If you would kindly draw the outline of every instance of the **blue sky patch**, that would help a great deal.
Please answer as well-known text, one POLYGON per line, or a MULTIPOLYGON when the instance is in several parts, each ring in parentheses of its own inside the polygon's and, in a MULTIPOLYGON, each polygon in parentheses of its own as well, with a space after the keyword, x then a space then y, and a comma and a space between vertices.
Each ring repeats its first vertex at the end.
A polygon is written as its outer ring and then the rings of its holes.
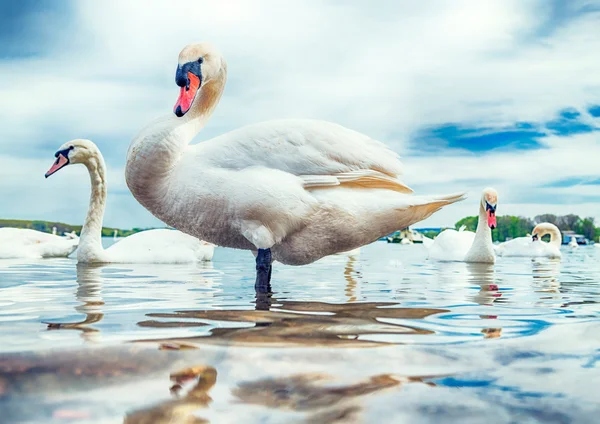
POLYGON ((568 108, 560 111, 557 118, 546 123, 546 128, 556 135, 564 136, 591 132, 597 130, 592 126, 579 120, 581 113, 573 108, 568 108))
POLYGON ((538 140, 546 135, 535 128, 535 124, 520 122, 511 127, 500 128, 470 127, 458 124, 445 124, 424 129, 419 132, 413 140, 413 149, 431 152, 443 149, 459 149, 479 153, 500 149, 513 150, 522 150, 537 149, 545 147, 538 140))
POLYGON ((588 108, 588 112, 591 116, 596 117, 600 117, 600 105, 593 105, 588 108))
POLYGON ((570 177, 551 182, 543 186, 548 187, 562 188, 571 187, 579 185, 600 185, 600 176, 596 177, 589 177, 585 178, 581 177, 570 177))
POLYGON ((21 0, 17 1, 0 1, 0 60, 19 58, 39 55, 49 46, 55 35, 54 29, 64 27, 71 21, 70 9, 72 4, 67 1, 21 0))

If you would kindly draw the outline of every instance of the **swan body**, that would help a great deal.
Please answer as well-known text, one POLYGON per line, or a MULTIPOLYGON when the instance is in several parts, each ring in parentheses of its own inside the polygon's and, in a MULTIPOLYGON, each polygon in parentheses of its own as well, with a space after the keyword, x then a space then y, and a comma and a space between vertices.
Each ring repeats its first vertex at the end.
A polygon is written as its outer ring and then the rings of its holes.
POLYGON ((173 115, 153 121, 133 139, 127 155, 126 181, 135 198, 154 215, 174 228, 222 246, 261 252, 269 249, 268 263, 275 260, 292 265, 308 264, 326 256, 355 249, 428 217, 442 207, 463 199, 463 194, 440 196, 414 196, 399 178, 402 168, 397 155, 381 143, 355 131, 324 121, 294 119, 269 121, 244 127, 195 145, 187 145, 205 124, 220 99, 226 80, 227 68, 224 59, 214 48, 206 44, 189 45, 180 53, 176 81, 181 90, 173 115))
POLYGON ((451 229, 444 230, 433 240, 424 241, 425 246, 428 248, 428 258, 433 260, 446 261, 457 261, 479 263, 495 263, 495 258, 494 247, 492 242, 491 229, 495 228, 496 224, 495 212, 497 205, 497 193, 494 189, 488 188, 483 191, 480 207, 478 224, 476 232, 466 231, 463 226, 458 231, 451 229))
POLYGON ((77 139, 65 143, 56 154, 57 160, 45 176, 47 177, 69 164, 81 163, 86 166, 90 174, 92 190, 88 212, 81 234, 81 238, 77 252, 77 260, 81 263, 182 263, 211 260, 214 252, 214 245, 200 240, 176 230, 162 229, 149 230, 134 234, 120 240, 105 250, 102 246, 101 241, 102 224, 107 194, 105 163, 102 155, 96 145, 88 140, 77 139))
POLYGON ((496 247, 496 254, 499 256, 514 257, 536 257, 561 258, 560 248, 562 239, 560 231, 554 224, 548 223, 542 223, 535 226, 531 237, 521 237, 502 243, 496 247), (545 242, 540 239, 547 234, 551 235, 550 242, 545 242))
POLYGON ((25 229, 4 227, 0 229, 0 259, 13 259, 24 258, 33 259, 59 257, 68 257, 77 247, 80 239, 76 236, 72 236, 64 237, 30 229, 25 229))

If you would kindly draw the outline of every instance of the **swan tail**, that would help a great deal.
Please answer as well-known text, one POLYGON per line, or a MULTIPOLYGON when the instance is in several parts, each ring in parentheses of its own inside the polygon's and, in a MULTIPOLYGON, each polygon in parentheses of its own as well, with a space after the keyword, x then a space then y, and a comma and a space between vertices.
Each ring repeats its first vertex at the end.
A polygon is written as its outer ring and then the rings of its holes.
POLYGON ((400 228, 405 228, 417 222, 424 220, 445 206, 464 200, 466 197, 465 193, 457 193, 448 195, 418 196, 415 201, 408 209, 408 211, 404 210, 401 214, 400 224, 400 228))

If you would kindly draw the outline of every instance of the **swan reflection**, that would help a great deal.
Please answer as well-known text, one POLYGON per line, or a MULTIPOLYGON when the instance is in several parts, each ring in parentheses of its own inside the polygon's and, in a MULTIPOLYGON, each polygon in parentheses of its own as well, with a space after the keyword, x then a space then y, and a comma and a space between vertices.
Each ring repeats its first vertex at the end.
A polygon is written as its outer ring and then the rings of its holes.
POLYGON ((155 313, 147 314, 159 327, 169 322, 192 322, 207 323, 214 321, 229 323, 227 327, 212 328, 207 335, 194 337, 151 340, 137 340, 141 342, 156 342, 173 346, 180 344, 187 346, 197 344, 212 344, 263 345, 283 347, 306 346, 349 347, 370 347, 387 345, 392 342, 389 338, 396 335, 432 334, 433 331, 419 328, 411 325, 381 322, 382 319, 404 319, 411 320, 420 319, 449 311, 445 309, 427 308, 404 308, 393 302, 374 302, 335 304, 321 302, 279 301, 274 298, 269 298, 274 310, 269 311, 257 310, 213 310, 179 311, 171 313, 155 313), (167 319, 171 321, 155 321, 154 318, 167 319), (374 336, 380 341, 373 341, 374 336))
POLYGON ((94 264, 83 264, 79 263, 76 268, 77 276, 77 286, 75 294, 75 298, 80 304, 75 307, 75 311, 86 316, 83 320, 74 322, 47 322, 48 330, 69 329, 78 330, 82 332, 82 337, 87 341, 95 341, 96 334, 99 330, 90 325, 100 322, 104 316, 102 309, 105 303, 101 295, 103 287, 103 279, 100 272, 104 265, 94 264))

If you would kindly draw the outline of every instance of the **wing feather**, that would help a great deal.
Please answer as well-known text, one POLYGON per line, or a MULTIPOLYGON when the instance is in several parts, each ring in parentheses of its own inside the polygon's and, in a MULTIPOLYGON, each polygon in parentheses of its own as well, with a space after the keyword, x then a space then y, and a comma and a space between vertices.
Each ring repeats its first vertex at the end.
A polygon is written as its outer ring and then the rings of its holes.
POLYGON ((206 161, 211 165, 221 168, 242 169, 253 167, 263 167, 280 170, 303 178, 310 185, 333 186, 339 184, 352 183, 359 186, 380 187, 392 187, 405 191, 409 189, 397 179, 402 173, 402 165, 397 154, 382 143, 362 134, 339 125, 323 121, 294 119, 270 121, 251 125, 235 130, 191 147, 198 162, 206 161))
POLYGON ((357 188, 382 189, 392 190, 402 193, 409 194, 414 191, 398 179, 374 170, 363 170, 351 171, 332 175, 320 176, 300 176, 303 180, 305 188, 310 189, 335 187, 341 185, 357 188))

